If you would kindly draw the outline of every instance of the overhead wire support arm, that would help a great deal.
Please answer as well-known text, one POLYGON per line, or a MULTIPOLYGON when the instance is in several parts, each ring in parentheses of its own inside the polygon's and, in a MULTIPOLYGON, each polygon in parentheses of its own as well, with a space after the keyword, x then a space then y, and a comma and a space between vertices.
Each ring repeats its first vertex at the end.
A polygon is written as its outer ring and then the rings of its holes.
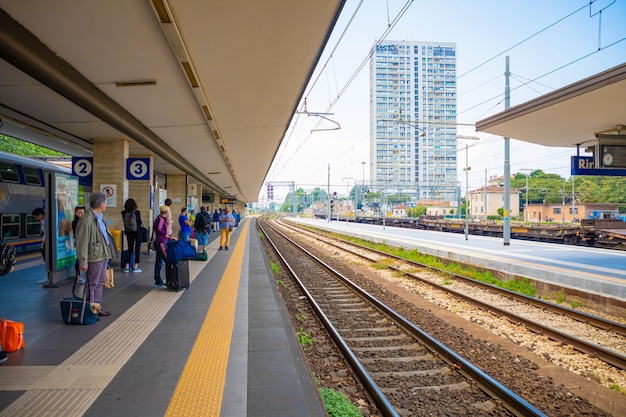
POLYGON ((311 133, 321 131, 325 131, 340 130, 341 128, 340 124, 337 122, 325 116, 328 115, 333 115, 333 113, 308 112, 305 108, 305 112, 296 112, 296 114, 305 114, 308 116, 319 117, 337 125, 336 127, 332 128, 319 128, 311 129, 310 131, 311 133))

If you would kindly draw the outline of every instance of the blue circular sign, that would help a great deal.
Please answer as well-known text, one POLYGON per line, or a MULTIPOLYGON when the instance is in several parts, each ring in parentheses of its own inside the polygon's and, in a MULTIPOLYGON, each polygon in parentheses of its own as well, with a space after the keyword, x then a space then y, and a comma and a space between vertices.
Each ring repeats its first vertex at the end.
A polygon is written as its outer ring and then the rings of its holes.
POLYGON ((149 158, 129 158, 127 164, 127 180, 150 180, 150 175, 149 158))
POLYGON ((78 159, 74 162, 74 172, 77 176, 82 177, 88 177, 92 174, 93 170, 93 166, 90 160, 82 158, 78 159))

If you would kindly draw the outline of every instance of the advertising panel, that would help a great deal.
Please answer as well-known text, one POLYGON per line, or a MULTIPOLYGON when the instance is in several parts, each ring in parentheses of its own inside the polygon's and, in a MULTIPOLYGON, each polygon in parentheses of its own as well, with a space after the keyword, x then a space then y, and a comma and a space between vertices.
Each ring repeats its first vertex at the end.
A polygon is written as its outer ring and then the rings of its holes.
POLYGON ((52 221, 50 225, 50 230, 55 239, 55 249, 53 252, 52 261, 53 273, 74 266, 76 259, 76 252, 73 241, 73 237, 71 223, 74 216, 74 209, 78 204, 79 182, 78 178, 60 173, 53 173, 53 180, 51 185, 54 191, 56 204, 51 204, 52 221))

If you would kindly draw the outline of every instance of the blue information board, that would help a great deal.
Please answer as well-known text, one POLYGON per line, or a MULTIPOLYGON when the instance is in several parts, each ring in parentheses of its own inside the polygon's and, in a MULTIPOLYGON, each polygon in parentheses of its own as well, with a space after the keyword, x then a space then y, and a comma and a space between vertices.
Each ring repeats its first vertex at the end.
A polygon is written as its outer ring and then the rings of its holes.
POLYGON ((571 175, 583 175, 606 176, 626 176, 626 169, 604 168, 595 168, 594 156, 571 156, 571 175))

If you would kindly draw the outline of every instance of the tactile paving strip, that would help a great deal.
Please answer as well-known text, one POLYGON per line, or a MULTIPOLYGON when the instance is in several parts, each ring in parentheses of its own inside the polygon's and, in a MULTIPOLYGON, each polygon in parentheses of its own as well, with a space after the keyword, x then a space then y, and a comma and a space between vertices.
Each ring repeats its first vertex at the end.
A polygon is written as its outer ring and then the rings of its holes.
MULTIPOLYGON (((120 369, 146 339, 183 293, 158 290, 154 289, 60 365, 56 367, 0 367, 0 380, 9 383, 0 385, 0 389, 9 390, 28 390, 0 413, 0 417, 58 417, 82 417, 88 409, 120 369)), ((192 282, 205 265, 204 263, 194 263, 189 275, 192 282)))
POLYGON ((184 369, 166 414, 167 417, 190 416, 219 416, 221 410, 226 374, 234 321, 240 276, 244 255, 245 243, 249 226, 246 224, 238 240, 216 292, 215 296, 184 369))

